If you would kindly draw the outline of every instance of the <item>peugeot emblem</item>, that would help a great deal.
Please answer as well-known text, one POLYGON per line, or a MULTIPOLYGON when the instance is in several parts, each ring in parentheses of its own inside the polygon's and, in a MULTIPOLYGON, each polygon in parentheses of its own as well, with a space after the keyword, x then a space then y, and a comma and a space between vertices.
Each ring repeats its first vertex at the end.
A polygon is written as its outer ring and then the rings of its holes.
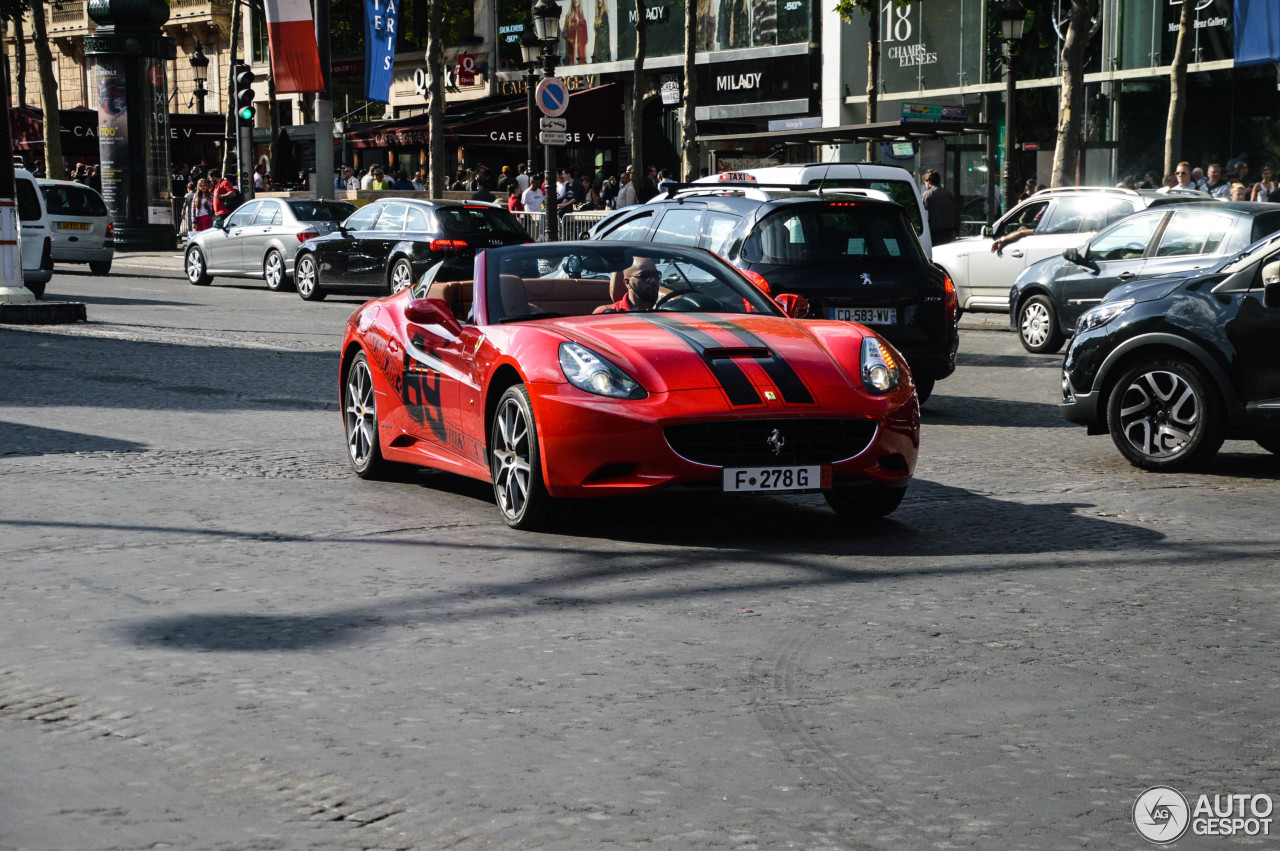
POLYGON ((766 441, 775 456, 779 455, 783 448, 786 442, 785 438, 778 429, 774 429, 766 441))
POLYGON ((860 284, 865 286, 869 286, 873 283, 868 273, 861 273, 860 284))

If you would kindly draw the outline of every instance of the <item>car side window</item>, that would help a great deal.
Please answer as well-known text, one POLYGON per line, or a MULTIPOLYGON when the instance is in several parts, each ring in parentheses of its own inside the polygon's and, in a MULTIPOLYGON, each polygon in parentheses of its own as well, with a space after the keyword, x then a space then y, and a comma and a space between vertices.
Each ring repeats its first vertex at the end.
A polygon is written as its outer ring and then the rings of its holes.
POLYGON ((714 253, 721 254, 725 253, 734 232, 740 221, 740 217, 734 215, 709 211, 703 216, 698 246, 714 253))
POLYGON ((15 181, 17 191, 18 213, 20 221, 37 222, 42 218, 43 212, 36 185, 32 180, 18 177, 15 181))
POLYGON ((700 208, 679 208, 668 210, 662 218, 653 238, 655 242, 689 246, 696 246, 698 239, 699 229, 704 210, 700 208))
POLYGON ((1107 203, 1100 212, 1101 221, 1090 229, 1095 231, 1103 229, 1133 213, 1135 208, 1132 203, 1126 200, 1115 200, 1107 203))
POLYGON ((1222 242, 1231 226, 1232 221, 1230 217, 1203 212, 1179 211, 1174 213, 1162 236, 1155 256, 1160 257, 1188 256, 1215 252, 1222 242))
POLYGON ((1049 201, 1045 200, 1025 204, 1023 207, 1014 210, 1010 216, 998 227, 995 237, 1000 238, 1007 236, 1025 227, 1035 229, 1037 234, 1040 221, 1049 206, 1049 201))
POLYGON ((273 202, 267 201, 262 203, 253 221, 254 226, 269 226, 282 224, 282 214, 279 202, 273 202))
POLYGON ((246 226, 252 222, 261 204, 259 201, 253 201, 238 209, 232 213, 226 221, 226 226, 230 228, 246 226))
POLYGON ((647 234, 652 222, 653 213, 650 211, 629 219, 603 235, 602 238, 606 240, 621 240, 628 241, 643 240, 647 234))
POLYGON ((1137 215, 1122 221, 1097 236, 1090 244, 1088 250, 1088 258, 1095 260, 1124 260, 1142 258, 1145 254, 1148 246, 1164 214, 1160 213, 1137 215))
POLYGON ((1037 229, 1037 234, 1070 234, 1097 230, 1101 219, 1100 213, 1104 205, 1097 198, 1083 197, 1068 197, 1059 199, 1046 216, 1044 221, 1037 229))
POLYGON ((415 207, 409 207, 406 221, 405 230, 415 232, 426 232, 429 230, 426 216, 421 210, 415 207))
POLYGON ((366 231, 372 229, 383 208, 380 204, 372 204, 358 210, 347 219, 343 227, 350 231, 366 231))
POLYGON ((403 204, 388 204, 384 209, 383 215, 378 219, 376 229, 385 232, 398 232, 404 230, 405 217, 408 210, 407 206, 403 204))

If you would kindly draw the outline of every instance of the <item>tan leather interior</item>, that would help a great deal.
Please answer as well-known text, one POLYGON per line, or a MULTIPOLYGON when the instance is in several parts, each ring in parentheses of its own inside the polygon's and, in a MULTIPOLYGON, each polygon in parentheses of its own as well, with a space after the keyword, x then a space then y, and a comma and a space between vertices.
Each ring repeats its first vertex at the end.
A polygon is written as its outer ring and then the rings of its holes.
POLYGON ((433 283, 427 293, 427 297, 441 299, 447 303, 454 316, 461 321, 469 321, 473 298, 473 283, 469 281, 437 282, 433 283))

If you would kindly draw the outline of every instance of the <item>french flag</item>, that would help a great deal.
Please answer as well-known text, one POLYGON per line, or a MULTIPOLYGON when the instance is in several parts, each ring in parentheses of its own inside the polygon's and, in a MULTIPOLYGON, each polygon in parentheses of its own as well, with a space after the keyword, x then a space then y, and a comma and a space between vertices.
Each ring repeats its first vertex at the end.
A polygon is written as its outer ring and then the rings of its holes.
POLYGON ((270 55, 277 93, 324 92, 323 76, 314 29, 312 11, 309 0, 265 0, 265 13, 268 31, 270 55))

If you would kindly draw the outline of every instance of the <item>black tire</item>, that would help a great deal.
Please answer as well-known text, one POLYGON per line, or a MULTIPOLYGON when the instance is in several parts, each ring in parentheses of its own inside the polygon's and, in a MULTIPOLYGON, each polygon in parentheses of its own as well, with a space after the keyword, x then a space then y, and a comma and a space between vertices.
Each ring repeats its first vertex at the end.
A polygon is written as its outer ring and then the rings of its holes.
POLYGON ((398 258, 391 266, 388 276, 388 291, 393 294, 400 292, 414 284, 413 266, 407 258, 398 258))
POLYGON ((507 389, 496 406, 489 444, 491 478, 499 511, 507 525, 519 530, 530 530, 542 527, 551 515, 553 499, 547 491, 541 473, 541 459, 534 418, 528 393, 524 386, 518 384, 507 389))
POLYGON ((1280 455, 1280 434, 1269 434, 1256 437, 1255 439, 1259 446, 1271 453, 1280 455))
POLYGON ((200 286, 207 286, 214 280, 207 274, 207 263, 200 248, 196 246, 190 246, 187 251, 184 260, 184 266, 189 284, 200 286))
POLYGON ((1225 409, 1217 391, 1199 367, 1182 360, 1153 359, 1135 364, 1124 373, 1110 390, 1107 402, 1107 424, 1114 443, 1124 457, 1133 465, 1146 470, 1170 472, 1191 469, 1211 459, 1222 445, 1225 434, 1225 409))
POLYGON ((264 255, 263 268, 264 279, 268 289, 274 292, 282 292, 291 289, 291 283, 285 271, 285 266, 282 254, 277 249, 271 249, 264 255))
POLYGON ((319 301, 324 299, 327 294, 321 289, 318 276, 318 268, 312 253, 306 253, 298 256, 295 266, 294 286, 299 296, 306 301, 319 301))
POLYGON ((24 282, 24 284, 29 291, 31 291, 35 298, 39 299, 43 298, 46 290, 47 282, 36 283, 28 282, 24 282))
POLYGON ((107 260, 103 261, 91 261, 87 264, 93 274, 103 276, 109 275, 112 264, 112 260, 107 260))
POLYGON ((893 487, 872 483, 865 483, 857 487, 834 489, 824 492, 824 496, 831 509, 844 520, 854 522, 867 522, 886 516, 896 510, 905 495, 906 487, 893 487))
POLYGON ((915 382, 916 392, 919 404, 923 405, 932 395, 936 382, 935 377, 913 376, 915 382))
POLYGON ((1020 342, 1027 351, 1038 354, 1050 354, 1058 352, 1061 348, 1066 336, 1059 330, 1056 314, 1050 301, 1045 295, 1035 295, 1025 300, 1020 306, 1018 313, 1018 334, 1020 342))
POLYGON ((343 378, 341 400, 348 459, 355 473, 362 478, 373 480, 404 480, 417 471, 410 465, 387 461, 382 454, 378 438, 380 426, 372 380, 372 371, 366 356, 362 351, 352 361, 343 378))

